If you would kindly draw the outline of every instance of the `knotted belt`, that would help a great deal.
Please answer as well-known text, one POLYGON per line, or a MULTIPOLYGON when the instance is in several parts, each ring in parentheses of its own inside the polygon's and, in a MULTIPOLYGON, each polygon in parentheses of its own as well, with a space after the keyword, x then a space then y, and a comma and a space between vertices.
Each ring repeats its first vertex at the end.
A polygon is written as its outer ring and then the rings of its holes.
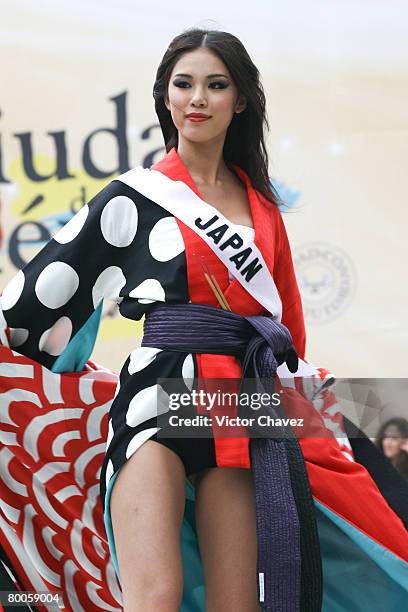
MULTIPOLYGON (((251 467, 254 479, 256 508, 258 596, 262 610, 277 612, 320 612, 322 603, 322 573, 320 549, 312 495, 300 446, 291 428, 282 428, 278 437, 268 435, 268 427, 257 428, 249 429, 251 467)), ((265 392, 265 380, 269 382, 269 391, 274 388, 273 383, 278 365, 286 362, 290 371, 297 371, 298 358, 288 329, 267 315, 243 316, 210 305, 190 304, 155 304, 146 312, 142 345, 181 352, 234 355, 240 358, 242 369, 242 384, 249 376, 259 382, 259 389, 265 392)), ((279 407, 267 406, 267 412, 273 416, 285 416, 279 407)))

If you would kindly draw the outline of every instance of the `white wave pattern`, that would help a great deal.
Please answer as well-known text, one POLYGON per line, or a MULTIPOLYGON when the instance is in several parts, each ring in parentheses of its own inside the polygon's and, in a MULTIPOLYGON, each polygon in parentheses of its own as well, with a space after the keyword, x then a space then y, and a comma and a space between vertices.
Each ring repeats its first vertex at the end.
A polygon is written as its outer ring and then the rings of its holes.
POLYGON ((63 432, 57 435, 52 444, 52 450, 53 456, 58 457, 66 457, 64 448, 67 443, 75 439, 80 439, 81 437, 80 432, 77 430, 73 431, 63 432))

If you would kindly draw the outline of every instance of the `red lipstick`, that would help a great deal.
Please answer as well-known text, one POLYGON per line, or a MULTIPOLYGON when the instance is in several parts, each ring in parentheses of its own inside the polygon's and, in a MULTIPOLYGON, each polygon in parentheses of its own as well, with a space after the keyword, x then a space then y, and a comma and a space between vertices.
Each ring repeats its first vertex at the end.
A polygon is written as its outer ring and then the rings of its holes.
POLYGON ((190 121, 197 122, 205 121, 210 118, 210 116, 202 113, 190 113, 186 115, 186 116, 190 121))

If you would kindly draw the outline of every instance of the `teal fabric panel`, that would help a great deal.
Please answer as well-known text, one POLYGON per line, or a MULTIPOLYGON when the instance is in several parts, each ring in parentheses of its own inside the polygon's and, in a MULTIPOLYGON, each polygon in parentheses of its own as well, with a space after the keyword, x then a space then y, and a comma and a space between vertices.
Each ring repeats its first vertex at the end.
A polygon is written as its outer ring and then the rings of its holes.
POLYGON ((57 373, 66 372, 77 372, 82 371, 92 352, 98 332, 102 314, 103 301, 101 302, 86 322, 72 339, 53 365, 52 371, 57 373))
POLYGON ((187 478, 186 480, 186 498, 184 518, 181 531, 181 547, 183 563, 184 588, 182 604, 180 608, 180 612, 205 612, 205 594, 204 577, 196 530, 195 513, 195 500, 194 487, 187 478))
POLYGON ((323 612, 400 612, 408 607, 408 565, 337 515, 315 500, 317 520, 323 565, 323 612))
POLYGON ((113 530, 110 512, 110 498, 112 489, 115 481, 120 471, 119 469, 110 479, 108 485, 105 498, 104 520, 105 526, 106 531, 108 539, 108 543, 115 570, 120 583, 120 574, 117 559, 113 530))

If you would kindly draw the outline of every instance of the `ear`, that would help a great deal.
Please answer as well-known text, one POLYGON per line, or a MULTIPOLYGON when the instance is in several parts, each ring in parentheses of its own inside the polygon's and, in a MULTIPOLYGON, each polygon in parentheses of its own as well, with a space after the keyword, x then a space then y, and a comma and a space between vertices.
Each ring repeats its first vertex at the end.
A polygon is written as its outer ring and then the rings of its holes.
POLYGON ((246 108, 247 104, 246 98, 244 95, 240 94, 237 101, 235 108, 235 112, 238 113, 242 112, 246 108))
POLYGON ((170 105, 169 103, 167 93, 164 97, 164 103, 167 109, 170 111, 170 105))

